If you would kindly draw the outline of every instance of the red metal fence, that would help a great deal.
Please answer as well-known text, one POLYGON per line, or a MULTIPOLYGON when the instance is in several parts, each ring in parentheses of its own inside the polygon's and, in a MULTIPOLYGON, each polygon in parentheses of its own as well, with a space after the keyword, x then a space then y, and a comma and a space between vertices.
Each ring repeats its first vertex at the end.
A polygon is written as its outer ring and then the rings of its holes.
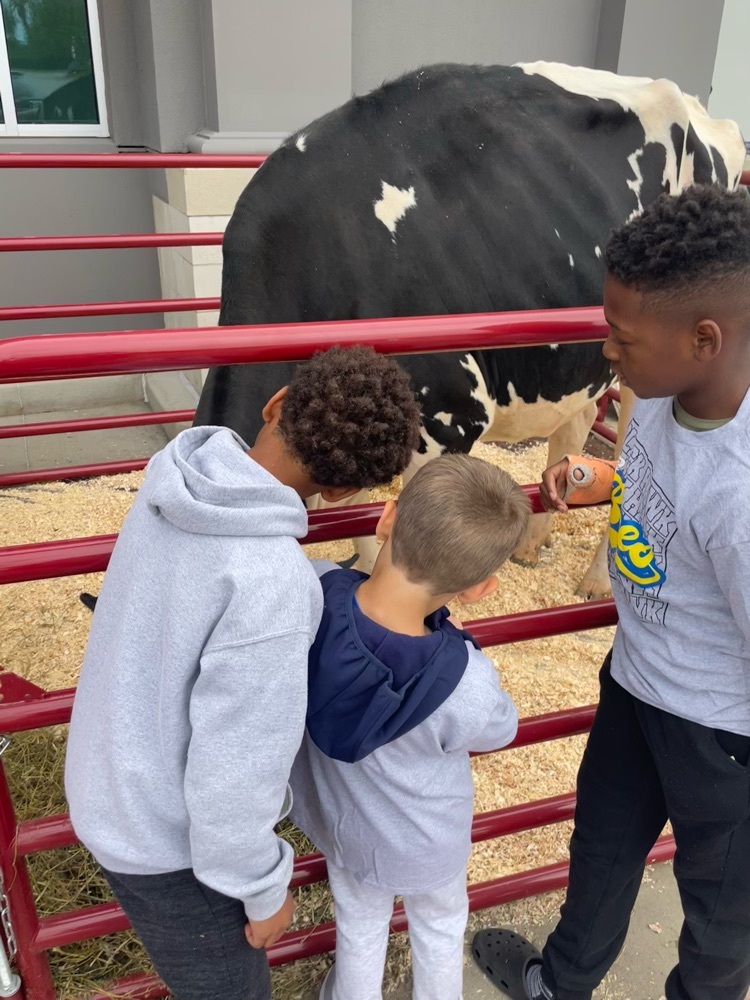
MULTIPOLYGON (((105 374, 205 367, 214 364, 304 359, 317 349, 335 344, 366 343, 385 353, 514 346, 602 339, 605 331, 600 309, 253 327, 137 331, 28 337, 0 341, 0 383, 105 374)), ((77 842, 66 813, 17 823, 4 771, 0 761, 0 863, 17 948, 16 961, 27 1000, 54 1000, 55 993, 46 950, 127 928, 127 919, 114 902, 40 918, 36 909, 25 860, 30 855, 77 842)), ((102 571, 107 565, 116 536, 103 536, 0 548, 0 584, 102 571)), ((489 646, 615 624, 616 616, 611 600, 479 620, 468 624, 481 645, 489 646)), ((2 154, 0 168, 93 168, 256 167, 263 157, 128 154, 100 155, 2 154)), ((69 722, 74 689, 47 692, 9 672, 0 673, 0 732, 12 733, 69 722)), ((220 244, 222 234, 132 234, 125 236, 8 238, 0 240, 0 251, 220 244)), ((181 300, 10 307, 0 310, 0 321, 161 312, 218 308, 216 299, 181 300)), ((572 818, 575 798, 568 794, 475 816, 473 841, 480 841, 572 818)), ((479 909, 566 885, 567 861, 470 886, 470 907, 479 909)), ((381 509, 379 504, 310 513, 308 541, 324 541, 372 533, 381 509)), ((587 732, 595 706, 585 706, 522 720, 514 748, 587 732)), ((192 419, 191 410, 2 428, 0 438, 78 430, 90 430, 192 419)), ((331 950, 335 942, 333 923, 289 933, 268 952, 272 965, 331 950)), ((66 479, 142 467, 146 460, 0 477, 0 487, 44 479, 66 479)), ((165 996, 167 991, 153 976, 142 974, 119 981, 112 993, 140 1000, 165 996)), ((325 878, 325 862, 319 854, 295 861, 293 886, 307 885, 325 878)), ((651 861, 671 858, 674 848, 672 838, 661 838, 652 850, 651 861)), ((392 930, 406 929, 403 909, 395 908, 392 930)), ((539 510, 537 487, 525 487, 535 509, 539 510)))
MULTIPOLYGON (((0 168, 92 169, 173 168, 258 168, 267 157, 260 155, 197 156, 192 154, 11 154, 0 154, 0 168)), ((16 251, 67 250, 221 245, 223 233, 172 233, 87 236, 14 237, 0 238, 0 252, 16 251)), ((219 299, 207 297, 163 300, 141 300, 122 302, 81 303, 37 306, 19 306, 0 308, 0 322, 44 319, 214 310, 219 308, 219 299)), ((0 428, 0 439, 185 421, 192 420, 192 410, 80 420, 58 421, 0 428)), ((133 471, 144 468, 146 458, 118 462, 94 463, 63 469, 49 469, 0 477, 0 487, 133 471)), ((602 398, 593 431, 613 443, 616 435, 604 422, 607 400, 602 398)), ((740 183, 750 185, 750 170, 742 173, 740 183)))

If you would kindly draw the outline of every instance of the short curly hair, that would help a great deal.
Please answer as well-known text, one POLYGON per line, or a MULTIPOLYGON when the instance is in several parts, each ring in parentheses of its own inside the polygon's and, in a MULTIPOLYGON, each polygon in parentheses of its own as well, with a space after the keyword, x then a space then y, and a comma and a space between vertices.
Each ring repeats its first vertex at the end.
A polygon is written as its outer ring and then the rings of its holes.
POLYGON ((355 346, 350 348, 335 347, 317 354, 296 368, 288 387, 278 428, 287 446, 304 467, 314 483, 322 487, 369 487, 387 483, 406 468, 419 442, 420 412, 408 374, 392 359, 378 354, 370 347, 355 346))
POLYGON ((687 294, 688 298, 705 293, 707 286, 727 281, 746 280, 750 277, 750 199, 743 190, 733 192, 716 185, 693 185, 676 196, 662 195, 644 209, 643 213, 613 233, 605 251, 604 260, 608 272, 625 285, 635 288, 647 298, 659 302, 687 294))

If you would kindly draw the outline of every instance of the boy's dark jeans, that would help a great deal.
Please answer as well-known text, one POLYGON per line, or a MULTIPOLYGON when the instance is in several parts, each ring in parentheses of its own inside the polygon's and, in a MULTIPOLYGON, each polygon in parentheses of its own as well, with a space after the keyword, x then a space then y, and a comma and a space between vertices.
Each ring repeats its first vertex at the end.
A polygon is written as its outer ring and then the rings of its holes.
POLYGON ((242 903, 212 890, 197 880, 190 868, 161 875, 130 875, 102 871, 112 890, 144 945, 157 971, 170 990, 174 1000, 269 1000, 271 995, 269 970, 265 951, 251 948, 244 937, 244 927, 247 921, 242 903))
POLYGON ((750 980, 750 740, 701 726, 641 703, 611 679, 608 656, 600 675, 600 702, 578 776, 575 827, 570 846, 571 868, 570 883, 560 921, 544 947, 543 978, 559 1000, 589 1000, 623 946, 649 850, 669 818, 677 845, 674 868, 685 918, 678 945, 679 962, 666 979, 666 1000, 744 1000, 750 980))

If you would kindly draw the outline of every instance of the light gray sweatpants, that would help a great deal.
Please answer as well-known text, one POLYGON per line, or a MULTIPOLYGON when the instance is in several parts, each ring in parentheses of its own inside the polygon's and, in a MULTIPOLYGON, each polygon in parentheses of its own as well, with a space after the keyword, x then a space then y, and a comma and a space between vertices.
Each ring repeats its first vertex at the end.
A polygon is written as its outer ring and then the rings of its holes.
MULTIPOLYGON (((336 931, 336 959, 334 972, 320 996, 332 1000, 382 1000, 382 983, 394 897, 392 893, 358 883, 348 871, 328 862, 328 874, 335 905, 336 931)), ((469 912, 465 868, 446 885, 430 892, 403 896, 412 954, 413 1000, 462 1000, 463 960, 464 935, 469 912)))

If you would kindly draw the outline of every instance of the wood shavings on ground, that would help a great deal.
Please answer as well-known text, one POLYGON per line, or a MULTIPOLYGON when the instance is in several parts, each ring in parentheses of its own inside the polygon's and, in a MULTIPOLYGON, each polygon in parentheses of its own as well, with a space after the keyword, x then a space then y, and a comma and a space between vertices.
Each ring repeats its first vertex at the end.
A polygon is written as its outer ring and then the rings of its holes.
MULTIPOLYGON (((102 574, 4 586, 0 592, 0 664, 49 690, 75 684, 92 616, 79 600, 80 592, 99 593, 102 574)), ((0 546, 118 532, 144 474, 134 473, 81 482, 21 487, 0 491, 0 546)), ((597 673, 612 639, 612 628, 497 647, 487 651, 523 717, 593 703, 597 697, 597 673)), ((508 564, 502 571, 496 594, 459 614, 465 620, 579 602, 574 593, 605 528, 607 511, 595 508, 555 517, 552 546, 543 551, 537 569, 508 564)), ((572 791, 584 740, 581 736, 474 759, 477 813, 568 792, 572 791)), ((565 823, 475 845, 470 864, 470 881, 478 882, 566 859, 570 825, 565 823)), ((136 941, 115 937, 64 948, 53 957, 60 996, 80 998, 107 974, 120 975, 148 966, 136 941)), ((64 743, 59 730, 24 735, 24 753, 13 779, 20 815, 38 815, 61 810, 64 743)), ((45 913, 109 897, 94 868, 79 849, 45 854, 33 859, 34 881, 44 896, 45 913)), ((504 468, 520 483, 537 482, 546 463, 545 445, 510 448, 479 444, 472 453, 504 468)), ((314 996, 328 959, 319 957, 274 972, 274 996, 281 1000, 305 1000, 314 996)), ((552 893, 493 911, 493 918, 521 926, 547 919, 560 906, 561 893, 552 893)), ((301 891, 297 922, 300 927, 331 918, 330 898, 324 886, 312 886, 301 891)), ((392 989, 407 977, 408 950, 402 934, 391 945, 387 985, 392 989)), ((351 542, 309 545, 309 557, 341 560, 352 554, 351 542)), ((373 500, 397 496, 398 482, 385 490, 373 491, 373 500)), ((485 919, 480 914, 472 919, 480 927, 485 919)))

